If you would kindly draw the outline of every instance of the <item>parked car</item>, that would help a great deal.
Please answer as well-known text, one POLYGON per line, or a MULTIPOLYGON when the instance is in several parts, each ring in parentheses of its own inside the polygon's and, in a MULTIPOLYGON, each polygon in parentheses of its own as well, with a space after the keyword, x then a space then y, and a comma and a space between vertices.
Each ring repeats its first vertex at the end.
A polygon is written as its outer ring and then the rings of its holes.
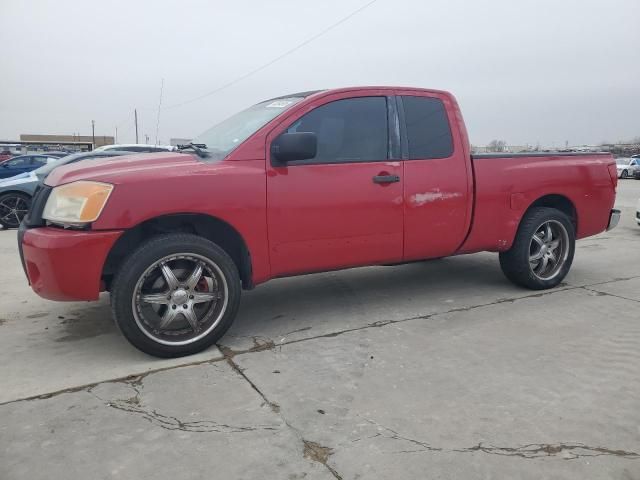
POLYGON ((0 179, 11 177, 23 173, 29 172, 48 163, 56 160, 60 157, 56 155, 44 154, 30 154, 26 155, 20 155, 0 164, 0 179))
POLYGON ((616 163, 617 173, 619 178, 630 178, 635 177, 636 172, 640 171, 640 158, 635 158, 620 158, 616 159, 616 163))
POLYGON ((38 185, 54 168, 83 160, 97 160, 125 155, 131 155, 132 152, 108 151, 106 152, 84 152, 66 156, 40 167, 33 171, 15 176, 0 182, 0 227, 9 228, 17 228, 30 207, 33 195, 38 185))
POLYGON ((548 289, 560 284, 572 265, 576 240, 614 228, 621 212, 613 209, 617 187, 616 163, 610 154, 560 153, 491 154, 471 155, 465 126, 456 99, 448 92, 400 87, 363 87, 300 93, 261 102, 211 128, 179 151, 55 169, 35 196, 30 213, 20 227, 18 238, 24 269, 35 293, 52 300, 96 300, 101 291, 110 291, 114 318, 130 343, 153 356, 172 357, 195 353, 215 343, 231 325, 238 310, 241 292, 273 278, 368 265, 386 265, 485 251, 499 252, 500 264, 508 280, 529 289, 548 289))
POLYGON ((155 145, 139 144, 119 144, 117 145, 107 145, 96 148, 94 151, 123 151, 144 153, 163 152, 172 151, 176 150, 176 147, 170 146, 155 145))
POLYGON ((10 150, 3 150, 1 151, 0 152, 0 164, 1 164, 10 159, 14 157, 10 150))

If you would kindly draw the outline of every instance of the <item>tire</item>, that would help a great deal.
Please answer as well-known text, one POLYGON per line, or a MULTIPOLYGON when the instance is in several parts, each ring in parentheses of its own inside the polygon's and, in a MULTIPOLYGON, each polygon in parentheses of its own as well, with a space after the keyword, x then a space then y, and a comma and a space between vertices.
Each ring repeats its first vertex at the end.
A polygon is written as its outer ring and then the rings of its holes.
POLYGON ((155 236, 133 251, 122 263, 112 283, 111 296, 112 311, 116 324, 128 341, 143 352, 154 356, 166 358, 190 355, 206 349, 220 339, 231 325, 238 311, 241 294, 241 283, 236 266, 227 253, 215 243, 196 235, 178 233, 155 236), (199 264, 201 271, 200 275, 195 274, 199 264), (171 273, 167 275, 167 266, 171 273))
POLYGON ((628 172, 627 170, 623 170, 623 172, 621 174, 621 178, 625 179, 628 178, 628 172))
POLYGON ((510 250, 500 253, 499 257, 501 269, 507 278, 516 285, 535 290, 541 290, 555 287, 563 280, 569 271, 572 263, 575 251, 575 229, 573 223, 567 215, 557 209, 545 207, 535 207, 528 210, 521 222, 517 232, 515 240, 510 250), (547 224, 551 230, 551 237, 547 238, 547 224), (556 259, 557 263, 552 267, 556 259))
POLYGON ((31 197, 25 194, 16 192, 10 192, 0 196, 0 225, 6 229, 19 227, 20 223, 30 207, 31 203, 31 197))

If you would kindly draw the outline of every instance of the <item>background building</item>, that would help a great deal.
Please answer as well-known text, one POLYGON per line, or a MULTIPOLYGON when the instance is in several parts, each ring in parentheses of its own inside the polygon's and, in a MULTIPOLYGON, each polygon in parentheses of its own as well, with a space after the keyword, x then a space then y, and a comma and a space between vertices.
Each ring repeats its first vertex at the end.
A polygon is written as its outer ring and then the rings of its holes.
POLYGON ((170 141, 170 145, 173 146, 181 145, 185 145, 191 142, 192 140, 193 139, 183 138, 171 138, 170 141))
MULTIPOLYGON (((72 135, 53 135, 31 134, 20 134, 20 141, 25 142, 31 142, 43 144, 49 146, 74 144, 75 143, 92 145, 94 137, 90 136, 72 135)), ((93 148, 99 147, 105 145, 109 145, 114 144, 114 136, 101 136, 95 135, 95 144, 93 148)))

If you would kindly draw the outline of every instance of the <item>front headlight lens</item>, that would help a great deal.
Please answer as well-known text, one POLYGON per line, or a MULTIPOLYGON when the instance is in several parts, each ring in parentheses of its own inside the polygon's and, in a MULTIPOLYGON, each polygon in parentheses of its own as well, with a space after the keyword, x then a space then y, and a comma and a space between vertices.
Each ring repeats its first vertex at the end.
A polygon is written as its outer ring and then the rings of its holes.
POLYGON ((53 223, 72 226, 82 226, 98 219, 113 189, 113 185, 99 182, 85 181, 79 181, 55 187, 52 191, 48 199, 43 212, 43 218, 53 223))

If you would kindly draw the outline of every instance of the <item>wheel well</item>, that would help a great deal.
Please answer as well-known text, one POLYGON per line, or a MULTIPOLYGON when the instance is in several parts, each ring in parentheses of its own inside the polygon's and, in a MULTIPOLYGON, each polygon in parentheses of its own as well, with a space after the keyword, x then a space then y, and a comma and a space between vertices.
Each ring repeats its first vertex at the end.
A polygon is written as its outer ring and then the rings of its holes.
POLYGON ((33 198, 31 197, 33 196, 25 192, 18 190, 13 190, 9 191, 5 191, 0 194, 0 197, 3 197, 10 194, 16 194, 27 198, 29 199, 33 198))
POLYGON ((566 197, 556 194, 552 194, 541 197, 531 204, 527 210, 536 207, 545 207, 554 208, 563 212, 571 219, 575 229, 577 232, 578 221, 577 212, 573 203, 566 197))
POLYGON ((114 245, 108 255, 103 268, 102 277, 107 289, 110 290, 110 284, 120 265, 127 255, 145 241, 155 235, 169 233, 191 233, 209 239, 225 250, 234 262, 238 270, 244 288, 249 289, 253 288, 250 253, 242 236, 229 224, 217 218, 202 214, 173 214, 150 219, 125 232, 114 245))

